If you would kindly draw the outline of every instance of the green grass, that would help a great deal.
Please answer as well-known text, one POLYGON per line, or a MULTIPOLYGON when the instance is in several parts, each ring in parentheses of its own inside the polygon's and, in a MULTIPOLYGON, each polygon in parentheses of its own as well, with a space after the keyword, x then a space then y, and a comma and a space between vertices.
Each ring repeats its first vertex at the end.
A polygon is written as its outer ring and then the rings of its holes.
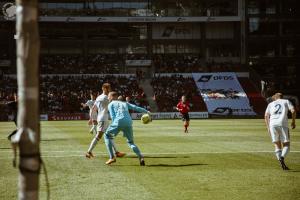
MULTIPOLYGON (((189 200, 193 199, 216 200, 233 200, 237 199, 246 200, 293 200, 300 199, 300 135, 299 128, 291 132, 291 152, 285 161, 292 171, 282 171, 273 154, 273 147, 262 120, 258 119, 229 119, 227 120, 192 120, 189 134, 184 134, 182 128, 182 122, 178 120, 170 120, 154 121, 150 124, 144 126, 138 121, 134 121, 134 129, 135 141, 145 155, 146 159, 146 167, 141 167, 129 148, 121 134, 116 139, 116 143, 121 151, 128 153, 127 157, 118 159, 116 163, 111 166, 105 166, 104 163, 107 159, 106 150, 102 140, 98 145, 94 153, 97 157, 92 160, 87 160, 83 156, 92 138, 88 133, 88 128, 85 121, 42 122, 42 133, 41 150, 48 170, 51 189, 51 199, 56 200, 66 199, 75 200, 95 199, 128 200, 150 200, 154 199, 171 200, 189 200)), ((6 136, 14 127, 12 122, 1 122, 0 127, 0 200, 16 199, 17 189, 17 177, 18 171, 11 166, 12 154, 6 136)), ((44 174, 41 174, 40 189, 40 199, 45 199, 46 193, 44 174)))

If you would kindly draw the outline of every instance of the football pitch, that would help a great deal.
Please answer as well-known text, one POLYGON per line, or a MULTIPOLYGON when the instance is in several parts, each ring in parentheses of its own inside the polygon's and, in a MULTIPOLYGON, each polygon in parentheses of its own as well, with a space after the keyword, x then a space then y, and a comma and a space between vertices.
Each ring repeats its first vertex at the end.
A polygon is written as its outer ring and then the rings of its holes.
MULTIPOLYGON (((292 169, 288 171, 283 171, 276 160, 273 151, 274 150, 262 119, 211 119, 207 120, 191 120, 190 133, 184 134, 181 120, 157 120, 144 126, 140 121, 134 121, 134 130, 135 142, 145 156, 146 166, 142 167, 127 145, 121 133, 115 140, 119 150, 127 153, 126 157, 117 159, 117 162, 108 167, 104 163, 108 158, 103 139, 99 142, 94 152, 96 156, 93 160, 87 160, 84 155, 93 136, 88 131, 87 121, 71 121, 41 122, 42 137, 41 144, 41 152, 48 171, 51 195, 51 199, 56 200, 92 199, 115 200, 189 200, 193 199, 214 200, 296 200, 300 198, 300 126, 291 131, 291 151, 286 160, 287 165, 292 169)), ((0 122, 0 200, 17 199, 17 178, 18 171, 12 167, 12 154, 9 143, 6 138, 8 134, 14 127, 13 122, 0 122)), ((46 199, 46 189, 43 171, 40 176, 40 199, 46 199)))

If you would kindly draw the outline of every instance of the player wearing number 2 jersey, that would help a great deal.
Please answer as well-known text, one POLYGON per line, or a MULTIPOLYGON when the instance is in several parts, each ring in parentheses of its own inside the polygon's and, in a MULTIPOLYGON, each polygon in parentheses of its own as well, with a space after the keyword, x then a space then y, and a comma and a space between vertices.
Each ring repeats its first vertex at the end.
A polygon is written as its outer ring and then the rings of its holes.
POLYGON ((277 158, 280 162, 281 166, 284 171, 289 169, 285 164, 284 159, 289 152, 290 142, 288 123, 288 111, 292 112, 292 121, 291 126, 293 130, 296 127, 295 122, 296 116, 296 112, 293 106, 289 100, 282 99, 282 93, 277 93, 272 97, 273 101, 268 106, 265 113, 265 120, 267 127, 269 133, 275 146, 275 153, 277 158))

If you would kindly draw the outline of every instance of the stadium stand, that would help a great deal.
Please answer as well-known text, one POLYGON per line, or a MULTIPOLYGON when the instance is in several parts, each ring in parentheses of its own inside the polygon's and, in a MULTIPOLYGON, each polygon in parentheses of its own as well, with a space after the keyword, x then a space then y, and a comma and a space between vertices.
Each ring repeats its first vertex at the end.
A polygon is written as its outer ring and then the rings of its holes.
MULTIPOLYGON (((125 72, 126 64, 126 60, 137 60, 142 61, 147 60, 151 60, 156 73, 181 73, 204 72, 236 72, 245 70, 239 64, 228 62, 219 62, 217 63, 212 60, 209 62, 205 62, 199 55, 191 54, 156 54, 152 56, 144 54, 89 54, 85 57, 80 54, 42 54, 40 58, 40 70, 42 74, 70 74, 70 72, 74 74, 116 74, 125 72)), ((13 74, 17 72, 11 68, 8 72, 13 74)))
MULTIPOLYGON (((154 90, 158 111, 174 111, 173 107, 177 102, 182 94, 188 94, 193 105, 192 110, 197 111, 207 110, 192 78, 184 77, 186 73, 231 72, 249 72, 249 67, 254 69, 261 79, 266 82, 266 98, 278 91, 291 95, 299 96, 296 78, 299 74, 298 66, 299 44, 294 36, 299 36, 299 30, 293 30, 295 23, 283 17, 282 12, 268 13, 279 18, 275 24, 283 29, 273 30, 263 21, 265 15, 259 16, 249 11, 262 9, 251 3, 245 6, 245 10, 241 12, 238 1, 214 1, 206 0, 196 1, 183 1, 179 4, 171 4, 160 1, 124 1, 120 2, 108 1, 40 1, 39 6, 40 21, 39 28, 41 41, 40 72, 45 78, 41 78, 41 111, 46 112, 77 112, 81 110, 75 105, 88 97, 89 90, 99 90, 99 85, 103 82, 95 77, 101 74, 135 74, 134 81, 130 78, 122 79, 113 77, 108 79, 117 86, 116 80, 121 82, 119 89, 128 88, 123 92, 123 96, 131 96, 134 102, 147 107, 152 96, 151 89, 154 90), (161 77, 150 78, 156 73, 178 73, 184 76, 161 77), (245 20, 250 22, 249 26, 241 26, 240 17, 234 18, 243 13, 247 13, 245 20), (144 84, 151 94, 146 101, 145 90, 139 88, 144 84), (208 17, 206 21, 193 21, 192 17, 208 17), (91 79, 81 75, 96 74, 91 79), (260 17, 263 19, 255 21, 249 19, 260 17), (169 18, 164 17, 178 17, 174 22, 169 18), (204 9, 208 4, 210 9, 204 9), (219 16, 216 20, 212 16, 219 16), (152 88, 148 84, 152 81, 152 88), (161 22, 165 19, 167 23, 161 22)), ((15 23, 0 17, 0 33, 1 37, 0 42, 0 75, 10 74, 15 75, 16 69, 15 40, 13 36, 15 32, 15 23)), ((240 82, 249 97, 251 105, 258 114, 262 114, 266 104, 257 85, 260 80, 252 80, 241 77, 240 82)), ((6 101, 11 99, 16 89, 15 80, 9 80, 4 76, 0 81, 0 100, 6 101)), ((289 12, 283 0, 277 7, 282 7, 284 12, 289 12)))
POLYGON ((191 103, 191 111, 205 111, 207 110, 202 98, 199 94, 193 78, 189 77, 184 77, 181 75, 173 75, 171 76, 164 76, 162 77, 158 76, 153 78, 151 84, 153 88, 155 93, 154 98, 158 105, 159 110, 162 112, 169 112, 176 111, 175 108, 182 95, 186 95, 191 103))
POLYGON ((199 55, 195 54, 180 54, 182 55, 174 54, 157 54, 153 56, 153 63, 155 67, 155 72, 158 73, 181 73, 204 72, 237 72, 245 70, 245 69, 241 67, 241 65, 236 63, 230 62, 216 62, 212 59, 207 62, 199 55))
MULTIPOLYGON (((77 75, 53 76, 50 75, 41 77, 40 90, 40 95, 41 101, 40 105, 41 113, 46 113, 50 114, 55 112, 58 113, 62 112, 69 113, 84 112, 80 107, 80 103, 86 102, 89 98, 90 91, 101 91, 101 86, 104 82, 108 82, 112 84, 112 89, 116 91, 125 98, 125 97, 129 96, 134 104, 147 108, 149 108, 149 105, 147 101, 143 91, 138 85, 136 78, 133 76, 127 76, 129 77, 121 76, 118 77, 114 76, 105 76, 102 78, 95 76, 75 76, 77 75)), ((5 89, 1 88, 0 93, 0 101, 8 101, 13 100, 13 95, 15 92, 17 87, 15 78, 5 77, 1 80, 1 84, 6 84, 7 88, 5 89)))
POLYGON ((265 99, 262 95, 258 88, 257 88, 249 78, 239 78, 239 81, 241 85, 246 93, 250 102, 250 104, 255 112, 259 115, 263 115, 267 106, 267 103, 265 99))
POLYGON ((106 74, 110 73, 112 74, 119 73, 120 69, 123 64, 122 59, 120 64, 120 59, 117 55, 101 54, 97 54, 93 55, 89 54, 86 59, 80 55, 46 55, 41 57, 41 72, 44 74, 69 74, 70 72, 78 74, 95 74, 93 73, 102 74, 106 74))
POLYGON ((179 55, 165 54, 167 55, 162 54, 158 54, 153 57, 153 61, 155 68, 156 73, 183 73, 196 72, 200 72, 207 71, 207 70, 202 63, 201 58, 199 55, 187 54, 189 55, 179 55))

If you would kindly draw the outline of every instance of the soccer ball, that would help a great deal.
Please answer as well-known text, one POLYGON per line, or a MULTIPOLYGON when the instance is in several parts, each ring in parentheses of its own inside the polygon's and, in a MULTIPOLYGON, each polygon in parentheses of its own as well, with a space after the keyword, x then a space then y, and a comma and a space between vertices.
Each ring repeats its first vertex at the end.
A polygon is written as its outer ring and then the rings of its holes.
POLYGON ((141 121, 143 124, 149 124, 147 123, 151 122, 151 116, 148 114, 144 114, 143 116, 142 114, 141 121))

